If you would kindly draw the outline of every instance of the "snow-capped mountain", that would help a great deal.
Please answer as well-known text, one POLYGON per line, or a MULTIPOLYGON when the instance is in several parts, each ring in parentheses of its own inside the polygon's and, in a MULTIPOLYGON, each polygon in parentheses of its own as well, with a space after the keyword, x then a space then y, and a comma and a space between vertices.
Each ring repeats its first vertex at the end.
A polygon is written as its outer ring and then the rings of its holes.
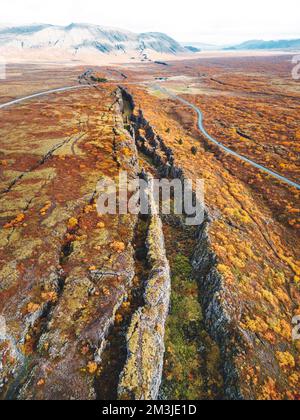
POLYGON ((162 33, 145 33, 137 34, 124 30, 88 24, 73 24, 64 27, 45 24, 35 24, 27 26, 18 26, 14 27, 0 26, 0 52, 7 51, 13 52, 18 52, 23 55, 27 52, 30 54, 48 52, 48 54, 61 52, 65 52, 74 55, 85 53, 101 53, 103 54, 144 56, 146 59, 148 54, 154 53, 159 54, 177 54, 186 52, 185 48, 173 39, 162 33))

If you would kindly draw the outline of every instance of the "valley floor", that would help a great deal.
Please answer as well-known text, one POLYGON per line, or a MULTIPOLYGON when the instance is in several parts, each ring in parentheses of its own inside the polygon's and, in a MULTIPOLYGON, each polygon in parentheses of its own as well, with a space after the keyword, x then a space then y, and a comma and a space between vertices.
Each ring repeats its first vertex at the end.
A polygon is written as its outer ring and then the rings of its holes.
MULTIPOLYGON (((171 62, 166 66, 147 64, 92 68, 94 75, 108 81, 94 85, 88 75, 79 81, 89 87, 42 96, 0 110, 0 314, 5 323, 5 331, 0 333, 0 393, 2 399, 172 399, 183 400, 224 399, 300 399, 300 342, 292 338, 293 320, 300 312, 300 192, 212 146, 197 128, 197 116, 190 108, 156 88, 158 84, 199 107, 203 111, 206 130, 226 146, 299 184, 299 123, 300 85, 291 78, 291 56, 270 57, 218 57, 171 62), (96 206, 100 181, 118 178, 120 169, 128 172, 129 178, 150 174, 155 177, 205 179, 206 216, 202 227, 188 228, 180 216, 98 215, 96 206)), ((15 65, 8 68, 8 80, 0 82, 0 104, 38 92, 79 84, 78 79, 85 71, 84 67, 54 69, 15 65)))

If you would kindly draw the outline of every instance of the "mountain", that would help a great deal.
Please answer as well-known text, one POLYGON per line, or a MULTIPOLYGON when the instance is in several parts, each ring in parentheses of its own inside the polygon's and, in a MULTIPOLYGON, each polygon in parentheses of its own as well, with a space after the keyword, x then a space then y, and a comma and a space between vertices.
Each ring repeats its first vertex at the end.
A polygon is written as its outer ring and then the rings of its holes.
POLYGON ((259 40, 253 40, 247 41, 241 44, 224 48, 227 50, 260 50, 281 49, 279 50, 286 49, 299 49, 300 47, 300 39, 295 39, 291 40, 273 40, 269 41, 259 40))
POLYGON ((199 42, 181 42, 181 45, 185 48, 189 49, 194 48, 199 50, 200 51, 214 51, 222 49, 222 47, 216 45, 203 43, 199 42))
POLYGON ((110 28, 88 24, 75 24, 73 23, 67 26, 58 26, 46 24, 36 24, 25 26, 6 27, 4 26, 0 27, 0 53, 13 53, 23 55, 33 55, 44 54, 44 55, 65 53, 72 56, 76 56, 82 54, 102 54, 136 56, 146 61, 152 53, 156 56, 160 54, 174 55, 187 52, 188 51, 172 38, 162 33, 151 32, 138 34, 120 29, 110 28))
POLYGON ((188 45, 187 44, 184 48, 194 53, 202 52, 200 51, 202 50, 197 47, 192 46, 188 45))

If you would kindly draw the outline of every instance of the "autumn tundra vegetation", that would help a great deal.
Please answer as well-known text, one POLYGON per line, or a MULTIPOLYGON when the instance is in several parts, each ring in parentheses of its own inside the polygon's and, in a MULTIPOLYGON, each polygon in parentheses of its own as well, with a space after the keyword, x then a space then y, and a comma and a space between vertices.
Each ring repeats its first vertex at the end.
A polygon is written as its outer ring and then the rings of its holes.
POLYGON ((84 78, 85 67, 51 68, 25 65, 8 67, 7 80, 0 84, 1 103, 56 87, 87 84, 81 89, 47 95, 0 110, 0 314, 6 326, 0 333, 0 399, 134 399, 217 400, 221 399, 300 400, 300 344, 294 322, 300 315, 300 191, 222 151, 199 132, 196 112, 158 88, 157 84, 200 108, 206 130, 226 146, 295 182, 299 182, 299 139, 300 84, 291 78, 291 56, 274 56, 205 58, 171 62, 164 65, 157 63, 128 64, 116 69, 110 66, 94 68, 84 78), (126 171, 129 178, 205 179, 205 221, 199 226, 186 226, 184 215, 160 213, 100 215, 97 211, 97 183, 106 179, 118 180, 120 170, 126 171))

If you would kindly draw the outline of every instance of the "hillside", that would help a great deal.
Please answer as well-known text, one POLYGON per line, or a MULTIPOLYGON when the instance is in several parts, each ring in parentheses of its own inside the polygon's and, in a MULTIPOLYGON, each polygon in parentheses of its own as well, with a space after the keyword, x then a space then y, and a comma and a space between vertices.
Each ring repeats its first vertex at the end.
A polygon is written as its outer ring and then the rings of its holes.
POLYGON ((165 34, 152 32, 136 34, 122 29, 108 28, 100 26, 88 24, 73 24, 66 26, 58 26, 42 24, 36 24, 28 26, 4 27, 0 28, 0 52, 4 55, 18 55, 22 57, 40 56, 41 55, 50 58, 53 56, 66 54, 75 57, 85 54, 100 55, 109 55, 126 56, 130 58, 140 57, 140 59, 147 60, 149 55, 174 55, 186 52, 188 51, 177 42, 165 34))
POLYGON ((294 39, 292 40, 272 40, 268 41, 260 40, 252 40, 230 47, 224 48, 227 50, 269 50, 276 49, 280 50, 285 49, 299 49, 300 47, 300 39, 294 39))

